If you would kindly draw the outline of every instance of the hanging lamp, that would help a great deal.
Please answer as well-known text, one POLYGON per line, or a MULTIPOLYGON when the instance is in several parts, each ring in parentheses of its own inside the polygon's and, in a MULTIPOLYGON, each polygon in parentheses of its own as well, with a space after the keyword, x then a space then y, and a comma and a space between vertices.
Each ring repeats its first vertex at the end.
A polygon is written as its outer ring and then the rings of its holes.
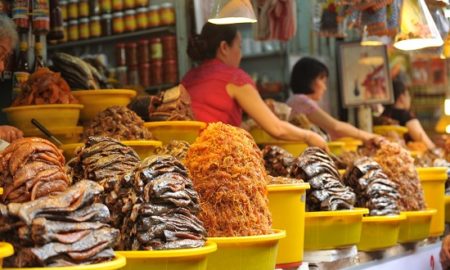
POLYGON ((401 8, 400 25, 400 32, 396 35, 395 40, 394 47, 398 49, 406 51, 415 50, 431 47, 438 47, 443 45, 443 41, 434 21, 424 0, 404 0, 401 8))
POLYGON ((251 3, 250 0, 215 0, 210 18, 207 20, 211 23, 216 24, 226 24, 249 23, 253 23, 257 22, 256 16, 251 3))

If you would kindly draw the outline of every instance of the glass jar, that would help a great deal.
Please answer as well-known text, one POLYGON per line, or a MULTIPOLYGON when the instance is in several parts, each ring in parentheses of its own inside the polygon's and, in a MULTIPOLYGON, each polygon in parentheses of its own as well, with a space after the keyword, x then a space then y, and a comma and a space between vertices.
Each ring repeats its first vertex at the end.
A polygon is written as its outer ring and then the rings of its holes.
POLYGON ((164 83, 169 84, 173 84, 177 83, 178 79, 178 72, 177 61, 175 60, 165 60, 163 64, 163 79, 164 83))
POLYGON ((139 79, 138 66, 128 66, 128 84, 134 86, 140 85, 139 84, 139 79))
POLYGON ((113 23, 112 21, 113 29, 113 33, 115 34, 119 34, 123 33, 125 29, 124 16, 123 12, 117 12, 113 14, 113 23))
POLYGON ((100 16, 92 16, 90 22, 90 36, 93 37, 100 37, 102 34, 102 29, 100 21, 100 16))
POLYGON ((144 7, 145 8, 141 8, 137 9, 136 22, 137 20, 137 28, 140 29, 146 29, 148 26, 148 16, 147 18, 148 9, 144 7))
POLYGON ((138 50, 139 60, 138 58, 139 64, 149 63, 150 62, 149 47, 149 41, 145 39, 143 39, 139 41, 138 50))
POLYGON ((149 4, 149 0, 136 0, 136 6, 139 7, 147 7, 149 4))
POLYGON ((128 67, 133 66, 137 66, 138 64, 138 58, 137 43, 133 42, 131 42, 126 44, 126 64, 128 67))
POLYGON ((162 42, 163 58, 166 60, 176 60, 177 58, 177 49, 176 36, 174 35, 169 35, 161 37, 162 42))
POLYGON ((159 6, 157 5, 151 5, 148 9, 148 26, 149 28, 154 27, 159 27, 160 25, 159 6))
POLYGON ((154 38, 149 41, 150 45, 151 57, 152 60, 161 60, 163 55, 163 52, 161 40, 160 38, 154 38))
POLYGON ((78 5, 78 13, 79 17, 85 18, 83 17, 89 17, 89 1, 87 0, 79 0, 78 5))
POLYGON ((156 60, 151 62, 151 84, 155 86, 156 85, 161 85, 163 82, 163 76, 162 61, 160 60, 156 60))
POLYGON ((124 9, 124 4, 123 0, 112 0, 112 10, 115 12, 123 11, 124 9))
POLYGON ((120 66, 116 68, 116 73, 117 79, 119 83, 122 87, 128 84, 128 76, 127 74, 128 70, 126 66, 120 66))
POLYGON ((79 39, 89 39, 90 35, 89 19, 87 18, 83 18, 79 20, 79 25, 78 23, 79 29, 79 39))
POLYGON ((151 80, 150 75, 151 77, 150 68, 150 63, 139 64, 139 77, 140 85, 144 87, 145 88, 147 88, 151 86, 150 81, 151 83, 151 80))
POLYGON ((125 10, 125 15, 124 19, 125 23, 125 31, 127 32, 131 32, 136 31, 137 27, 136 17, 136 13, 135 10, 127 10, 126 12, 125 10))
POLYGON ((111 0, 101 0, 100 5, 101 13, 104 14, 110 14, 112 11, 112 4, 111 0))
POLYGON ((126 51, 126 47, 124 43, 118 43, 116 46, 116 65, 119 66, 125 66, 127 62, 126 51))
POLYGON ((103 14, 101 17, 101 31, 103 36, 109 36, 113 34, 112 27, 112 15, 110 14, 103 14))
POLYGON ((136 6, 135 0, 124 0, 124 8, 127 9, 134 9, 136 6))
POLYGON ((100 1, 98 0, 92 0, 87 2, 89 2, 89 12, 90 16, 99 16, 101 14, 100 1))
POLYGON ((59 3, 60 8, 61 10, 61 14, 63 21, 67 21, 68 19, 68 1, 66 0, 60 0, 59 3))
POLYGON ((69 38, 67 38, 71 41, 75 41, 79 40, 79 34, 78 21, 76 20, 73 20, 69 21, 69 38))
POLYGON ((160 17, 161 25, 171 25, 175 24, 175 11, 174 7, 172 3, 165 3, 163 4, 162 4, 160 9, 159 12, 160 17))
POLYGON ((69 1, 68 10, 68 17, 70 20, 74 20, 78 19, 79 14, 78 11, 78 0, 71 0, 69 1))

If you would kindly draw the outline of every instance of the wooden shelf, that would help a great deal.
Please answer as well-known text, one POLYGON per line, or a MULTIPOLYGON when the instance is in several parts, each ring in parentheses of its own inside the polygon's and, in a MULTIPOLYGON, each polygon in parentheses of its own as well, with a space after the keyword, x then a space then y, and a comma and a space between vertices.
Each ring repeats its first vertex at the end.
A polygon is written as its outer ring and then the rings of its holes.
POLYGON ((71 48, 71 47, 86 46, 98 44, 109 43, 114 42, 120 40, 126 40, 132 38, 139 37, 147 35, 162 33, 176 33, 175 26, 166 26, 162 27, 152 28, 144 30, 127 33, 114 35, 103 37, 87 39, 87 40, 74 41, 70 41, 65 43, 54 45, 49 45, 47 50, 55 50, 71 48))

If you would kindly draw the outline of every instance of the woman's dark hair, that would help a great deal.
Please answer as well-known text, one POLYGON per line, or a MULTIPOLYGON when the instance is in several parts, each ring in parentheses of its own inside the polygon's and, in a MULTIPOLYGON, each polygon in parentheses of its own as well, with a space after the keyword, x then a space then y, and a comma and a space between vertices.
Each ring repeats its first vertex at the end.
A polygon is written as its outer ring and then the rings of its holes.
POLYGON ((218 25, 207 22, 203 27, 200 35, 195 35, 190 38, 187 50, 187 52, 190 58, 195 61, 200 62, 205 60, 212 59, 216 57, 216 53, 222 41, 224 41, 231 46, 233 41, 236 37, 238 31, 236 25, 218 25))
POLYGON ((313 58, 309 57, 303 57, 295 64, 291 76, 290 86, 294 94, 312 94, 313 90, 311 87, 313 81, 320 76, 329 76, 329 71, 326 65, 319 61, 313 58))
POLYGON ((393 81, 394 103, 395 102, 396 102, 400 96, 406 92, 407 90, 406 84, 405 84, 403 80, 399 78, 395 78, 393 81))

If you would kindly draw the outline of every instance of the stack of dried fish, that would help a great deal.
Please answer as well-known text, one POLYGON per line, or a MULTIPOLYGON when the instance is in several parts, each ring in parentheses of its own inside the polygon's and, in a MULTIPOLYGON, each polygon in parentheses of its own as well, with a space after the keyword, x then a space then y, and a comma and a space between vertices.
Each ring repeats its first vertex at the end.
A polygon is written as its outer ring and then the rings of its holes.
POLYGON ((91 122, 84 132, 84 137, 87 138, 91 136, 105 136, 120 140, 146 140, 152 139, 152 135, 148 129, 144 127, 144 122, 136 113, 125 107, 121 106, 113 106, 99 113, 91 122))
POLYGON ((45 104, 66 104, 79 103, 77 99, 72 95, 70 87, 60 74, 53 72, 46 68, 40 68, 30 76, 28 80, 22 85, 22 93, 13 101, 12 106, 40 105, 45 104))
POLYGON ((292 167, 290 176, 298 179, 302 179, 310 184, 311 189, 307 191, 307 211, 330 211, 348 209, 352 209, 355 203, 356 196, 350 188, 343 185, 340 181, 340 175, 332 159, 322 149, 315 147, 310 147, 299 157, 295 159, 292 167))
POLYGON ((165 145, 157 150, 157 154, 160 155, 170 155, 176 158, 182 162, 185 158, 189 149, 190 145, 187 141, 172 140, 170 143, 165 145))
POLYGON ((267 145, 262 151, 266 170, 269 175, 274 176, 288 176, 290 173, 290 169, 294 161, 294 157, 288 152, 280 147, 267 145))
POLYGON ((200 218, 204 223, 209 236, 217 237, 238 236, 261 235, 272 233, 271 225, 271 216, 268 206, 266 183, 266 174, 261 153, 250 134, 244 130, 218 122, 209 124, 191 146, 185 161, 186 166, 189 170, 202 203, 200 218))
POLYGON ((370 211, 369 215, 374 216, 395 215, 399 214, 399 210, 397 202, 399 198, 399 194, 397 191, 397 185, 393 182, 384 174, 380 165, 372 159, 367 157, 363 157, 355 161, 353 165, 346 173, 344 177, 344 183, 348 186, 352 187, 357 197, 356 206, 368 208, 370 211))
POLYGON ((105 205, 93 203, 94 198, 103 192, 102 187, 91 181, 84 180, 74 185, 63 193, 42 197, 36 200, 24 203, 11 203, 7 205, 0 205, 0 216, 3 221, 0 225, 0 239, 14 244, 15 255, 5 261, 6 266, 15 267, 69 266, 74 265, 96 263, 109 260, 115 256, 112 249, 119 234, 118 230, 110 227, 107 223, 109 219, 109 211, 105 205))
POLYGON ((69 171, 74 181, 79 181, 83 179, 89 179, 98 182, 104 188, 104 192, 98 197, 99 201, 106 204, 111 211, 112 224, 118 229, 121 225, 124 217, 122 210, 126 205, 127 209, 131 210, 132 204, 131 199, 121 193, 127 194, 128 190, 122 186, 122 182, 123 176, 133 170, 139 164, 140 160, 137 154, 132 148, 128 147, 113 139, 106 137, 89 137, 84 146, 78 151, 77 156, 68 163, 69 171))
POLYGON ((0 155, 0 187, 4 187, 4 193, 1 197, 1 202, 5 203, 16 202, 25 202, 45 196, 55 192, 60 192, 66 190, 70 184, 70 178, 66 175, 64 166, 65 160, 59 149, 49 141, 38 138, 24 138, 15 141, 6 148, 0 155))
POLYGON ((203 224, 196 216, 200 209, 198 194, 194 191, 192 182, 189 178, 186 168, 176 158, 169 156, 152 156, 143 161, 132 173, 126 176, 123 180, 133 187, 133 191, 136 195, 136 199, 129 214, 123 223, 121 230, 123 240, 121 248, 129 250, 156 250, 200 247, 204 245, 206 234, 203 224))

